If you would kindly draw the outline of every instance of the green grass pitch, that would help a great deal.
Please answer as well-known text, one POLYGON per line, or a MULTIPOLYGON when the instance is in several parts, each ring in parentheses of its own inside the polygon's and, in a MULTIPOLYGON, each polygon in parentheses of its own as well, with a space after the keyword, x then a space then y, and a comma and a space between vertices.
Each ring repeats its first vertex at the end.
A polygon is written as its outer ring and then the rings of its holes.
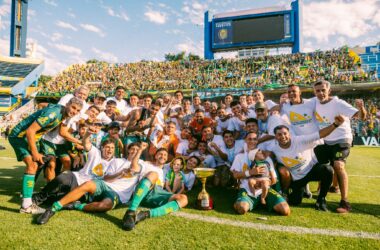
MULTIPOLYGON (((223 225, 171 216, 147 220, 137 225, 134 231, 126 232, 121 229, 121 219, 127 209, 123 206, 104 214, 90 214, 74 211, 63 211, 54 216, 48 224, 43 226, 35 225, 33 216, 18 213, 20 201, 21 180, 24 169, 23 163, 15 160, 13 150, 4 139, 0 139, 0 145, 4 145, 7 149, 0 152, 0 249, 119 249, 126 247, 133 249, 244 249, 252 248, 269 249, 276 247, 281 247, 285 249, 308 249, 313 248, 344 249, 380 249, 380 239, 349 238, 337 236, 289 233, 285 230, 281 232, 223 225)), ((197 195, 200 190, 199 186, 189 193, 189 206, 181 211, 190 214, 199 214, 237 221, 286 226, 295 226, 311 228, 340 230, 358 232, 380 233, 380 148, 362 147, 353 147, 348 162, 347 168, 349 176, 349 196, 353 209, 353 213, 342 215, 334 212, 325 213, 314 210, 315 199, 305 199, 302 205, 298 207, 291 207, 292 214, 288 217, 282 217, 269 213, 264 209, 259 209, 246 215, 241 216, 234 213, 232 206, 235 195, 235 190, 229 189, 220 190, 208 188, 209 193, 214 197, 215 207, 214 211, 200 211, 193 208, 197 195), (258 217, 267 217, 267 221, 257 220, 258 217)), ((327 198, 329 207, 333 211, 337 206, 340 198, 340 194, 328 194, 327 198)), ((35 189, 40 189, 44 182, 41 177, 35 189)), ((311 190, 315 192, 318 183, 311 183, 311 190)))

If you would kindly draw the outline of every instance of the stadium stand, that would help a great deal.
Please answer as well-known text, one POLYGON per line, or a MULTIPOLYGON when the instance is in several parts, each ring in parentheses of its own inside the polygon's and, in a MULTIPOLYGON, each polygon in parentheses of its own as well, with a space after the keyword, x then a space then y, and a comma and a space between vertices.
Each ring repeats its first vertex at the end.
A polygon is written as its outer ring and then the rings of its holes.
POLYGON ((122 85, 131 91, 191 89, 237 88, 248 87, 260 88, 269 85, 273 88, 285 86, 291 83, 307 85, 321 78, 328 80, 334 84, 344 84, 356 82, 376 81, 377 77, 374 71, 370 71, 360 68, 360 57, 351 55, 349 48, 340 48, 342 49, 321 52, 303 53, 258 57, 246 59, 228 59, 166 62, 143 62, 124 64, 110 64, 104 63, 94 64, 72 65, 58 75, 41 89, 41 93, 47 93, 68 92, 87 82, 100 81, 104 85, 92 87, 92 91, 100 90, 111 93, 116 85, 122 85))
POLYGON ((375 72, 378 74, 374 74, 378 79, 380 76, 380 45, 376 45, 374 46, 367 46, 365 49, 365 53, 361 54, 360 55, 362 62, 362 68, 369 72, 375 72))
POLYGON ((5 115, 24 104, 22 97, 25 97, 28 91, 28 87, 38 85, 38 80, 43 71, 44 65, 42 60, 31 59, 11 57, 6 57, 0 56, 0 115, 5 115))

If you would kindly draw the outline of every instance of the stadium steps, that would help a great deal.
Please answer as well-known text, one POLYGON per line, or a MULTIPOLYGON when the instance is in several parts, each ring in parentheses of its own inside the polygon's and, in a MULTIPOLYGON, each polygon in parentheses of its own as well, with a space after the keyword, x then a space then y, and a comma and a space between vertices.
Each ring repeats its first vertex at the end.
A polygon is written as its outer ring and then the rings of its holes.
POLYGON ((11 118, 15 121, 19 121, 25 114, 30 114, 35 111, 34 99, 31 99, 25 104, 14 109, 5 116, 8 117, 13 117, 11 118))

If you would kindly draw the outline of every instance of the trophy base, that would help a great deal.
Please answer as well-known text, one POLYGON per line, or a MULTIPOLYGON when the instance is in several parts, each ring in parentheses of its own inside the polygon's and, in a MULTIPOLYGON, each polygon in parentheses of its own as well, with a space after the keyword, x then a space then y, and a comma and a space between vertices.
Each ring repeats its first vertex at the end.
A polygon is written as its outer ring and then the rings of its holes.
POLYGON ((198 199, 197 202, 197 209, 202 210, 212 210, 214 207, 213 201, 211 197, 207 198, 209 199, 201 199, 203 200, 198 199))

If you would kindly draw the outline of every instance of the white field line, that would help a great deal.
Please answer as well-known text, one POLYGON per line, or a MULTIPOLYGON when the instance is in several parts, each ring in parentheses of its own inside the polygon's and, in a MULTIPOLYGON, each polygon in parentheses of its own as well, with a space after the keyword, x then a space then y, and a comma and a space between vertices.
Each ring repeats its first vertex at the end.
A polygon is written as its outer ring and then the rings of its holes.
POLYGON ((180 217, 188 219, 217 224, 233 226, 237 227, 248 228, 258 230, 270 231, 285 232, 299 234, 303 234, 322 235, 344 237, 352 238, 371 239, 380 240, 380 233, 375 233, 359 231, 350 231, 330 229, 309 228, 303 227, 293 226, 271 225, 259 223, 247 222, 221 218, 211 216, 207 216, 182 212, 177 212, 172 214, 174 216, 180 217))
POLYGON ((8 160, 17 159, 15 157, 0 157, 0 160, 8 160))
POLYGON ((371 178, 380 178, 380 176, 376 175, 372 176, 364 175, 347 175, 350 177, 356 177, 371 178))

